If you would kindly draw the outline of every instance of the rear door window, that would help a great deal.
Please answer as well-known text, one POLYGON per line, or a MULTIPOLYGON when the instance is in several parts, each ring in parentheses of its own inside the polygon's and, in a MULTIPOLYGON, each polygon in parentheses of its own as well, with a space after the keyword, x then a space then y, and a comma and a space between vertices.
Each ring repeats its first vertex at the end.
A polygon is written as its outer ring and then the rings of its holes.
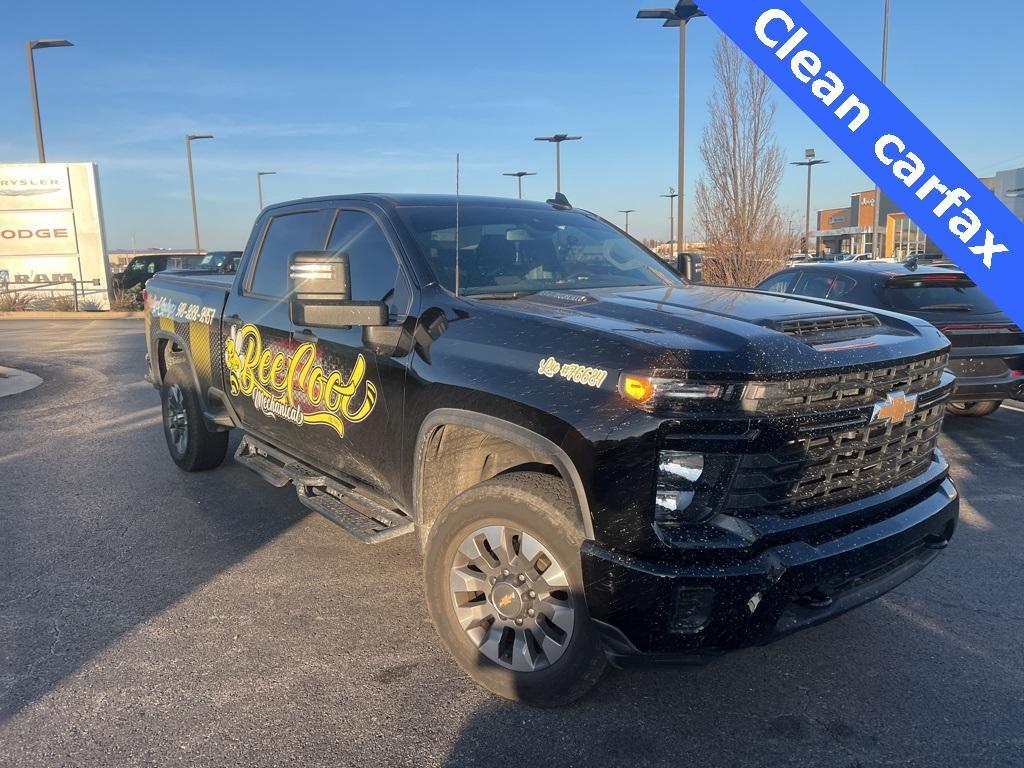
POLYGON ((828 294, 828 299, 843 300, 847 300, 847 298, 853 291, 856 285, 856 280, 848 276, 839 274, 833 275, 833 283, 828 294))
POLYGON ((807 270, 801 275, 795 287, 795 293, 805 296, 819 298, 827 298, 835 280, 835 273, 818 270, 807 270))
POLYGON ((320 251, 324 249, 329 226, 335 212, 329 209, 283 214, 272 218, 249 281, 247 292, 264 296, 278 298, 285 296, 287 292, 287 265, 289 257, 296 251, 320 251))
POLYGON ((790 272, 785 272, 770 277, 758 285, 758 290, 780 293, 786 293, 789 289, 796 273, 790 272))

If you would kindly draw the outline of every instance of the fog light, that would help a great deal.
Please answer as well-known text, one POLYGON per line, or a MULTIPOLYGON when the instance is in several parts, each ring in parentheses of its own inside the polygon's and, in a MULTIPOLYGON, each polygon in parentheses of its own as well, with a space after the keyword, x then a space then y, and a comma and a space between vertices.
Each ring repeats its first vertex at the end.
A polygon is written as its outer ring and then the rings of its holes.
POLYGON ((658 452, 657 485, 655 499, 655 521, 660 522, 678 522, 687 523, 700 522, 709 516, 707 509, 693 503, 699 482, 704 472, 704 456, 697 453, 669 450, 658 452))
POLYGON ((676 591, 675 608, 670 626, 670 631, 675 633, 688 634, 699 632, 708 624, 715 601, 715 591, 710 588, 697 588, 681 587, 676 591))

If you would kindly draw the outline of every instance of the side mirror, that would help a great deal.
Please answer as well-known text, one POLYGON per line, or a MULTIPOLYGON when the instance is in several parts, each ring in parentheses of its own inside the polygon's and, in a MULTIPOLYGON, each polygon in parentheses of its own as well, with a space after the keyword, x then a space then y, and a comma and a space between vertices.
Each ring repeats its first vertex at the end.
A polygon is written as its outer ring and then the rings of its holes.
POLYGON ((288 274, 290 302, 290 317, 293 324, 300 326, 327 328, 340 328, 354 326, 386 326, 388 318, 387 305, 383 302, 351 302, 350 277, 348 255, 342 252, 314 251, 300 251, 292 254, 289 260, 288 274))

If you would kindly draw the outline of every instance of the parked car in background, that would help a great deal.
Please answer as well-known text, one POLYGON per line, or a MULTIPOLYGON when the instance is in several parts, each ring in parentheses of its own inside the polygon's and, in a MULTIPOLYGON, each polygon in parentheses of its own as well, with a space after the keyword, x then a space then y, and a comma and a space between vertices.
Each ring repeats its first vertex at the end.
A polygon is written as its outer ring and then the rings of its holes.
POLYGON ((138 285, 142 285, 155 274, 170 269, 193 269, 199 267, 205 257, 194 253, 152 253, 133 257, 126 267, 124 271, 113 275, 112 280, 113 287, 118 290, 126 291, 138 285))
POLYGON ((951 413, 968 416, 986 416, 996 411, 1004 399, 1024 397, 1024 333, 957 267, 945 264, 921 265, 915 256, 901 264, 874 262, 848 262, 832 264, 807 264, 785 269, 766 279, 758 286, 759 290, 833 300, 905 313, 931 322, 950 339, 952 346, 948 368, 958 377, 956 390, 948 407, 951 413))
POLYGON ((198 266, 199 269, 205 269, 214 270, 222 274, 233 274, 236 269, 238 261, 242 255, 242 251, 210 251, 203 257, 198 266))

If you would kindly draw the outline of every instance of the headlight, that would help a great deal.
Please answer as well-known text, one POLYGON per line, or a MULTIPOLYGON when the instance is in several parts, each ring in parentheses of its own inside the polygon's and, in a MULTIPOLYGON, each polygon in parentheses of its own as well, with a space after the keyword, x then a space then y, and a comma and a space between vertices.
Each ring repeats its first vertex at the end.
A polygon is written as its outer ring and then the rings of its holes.
POLYGON ((619 377, 618 390, 624 399, 647 410, 684 409, 697 406, 702 403, 729 401, 734 400, 741 388, 734 384, 709 383, 673 377, 650 376, 632 373, 624 373, 619 377))

